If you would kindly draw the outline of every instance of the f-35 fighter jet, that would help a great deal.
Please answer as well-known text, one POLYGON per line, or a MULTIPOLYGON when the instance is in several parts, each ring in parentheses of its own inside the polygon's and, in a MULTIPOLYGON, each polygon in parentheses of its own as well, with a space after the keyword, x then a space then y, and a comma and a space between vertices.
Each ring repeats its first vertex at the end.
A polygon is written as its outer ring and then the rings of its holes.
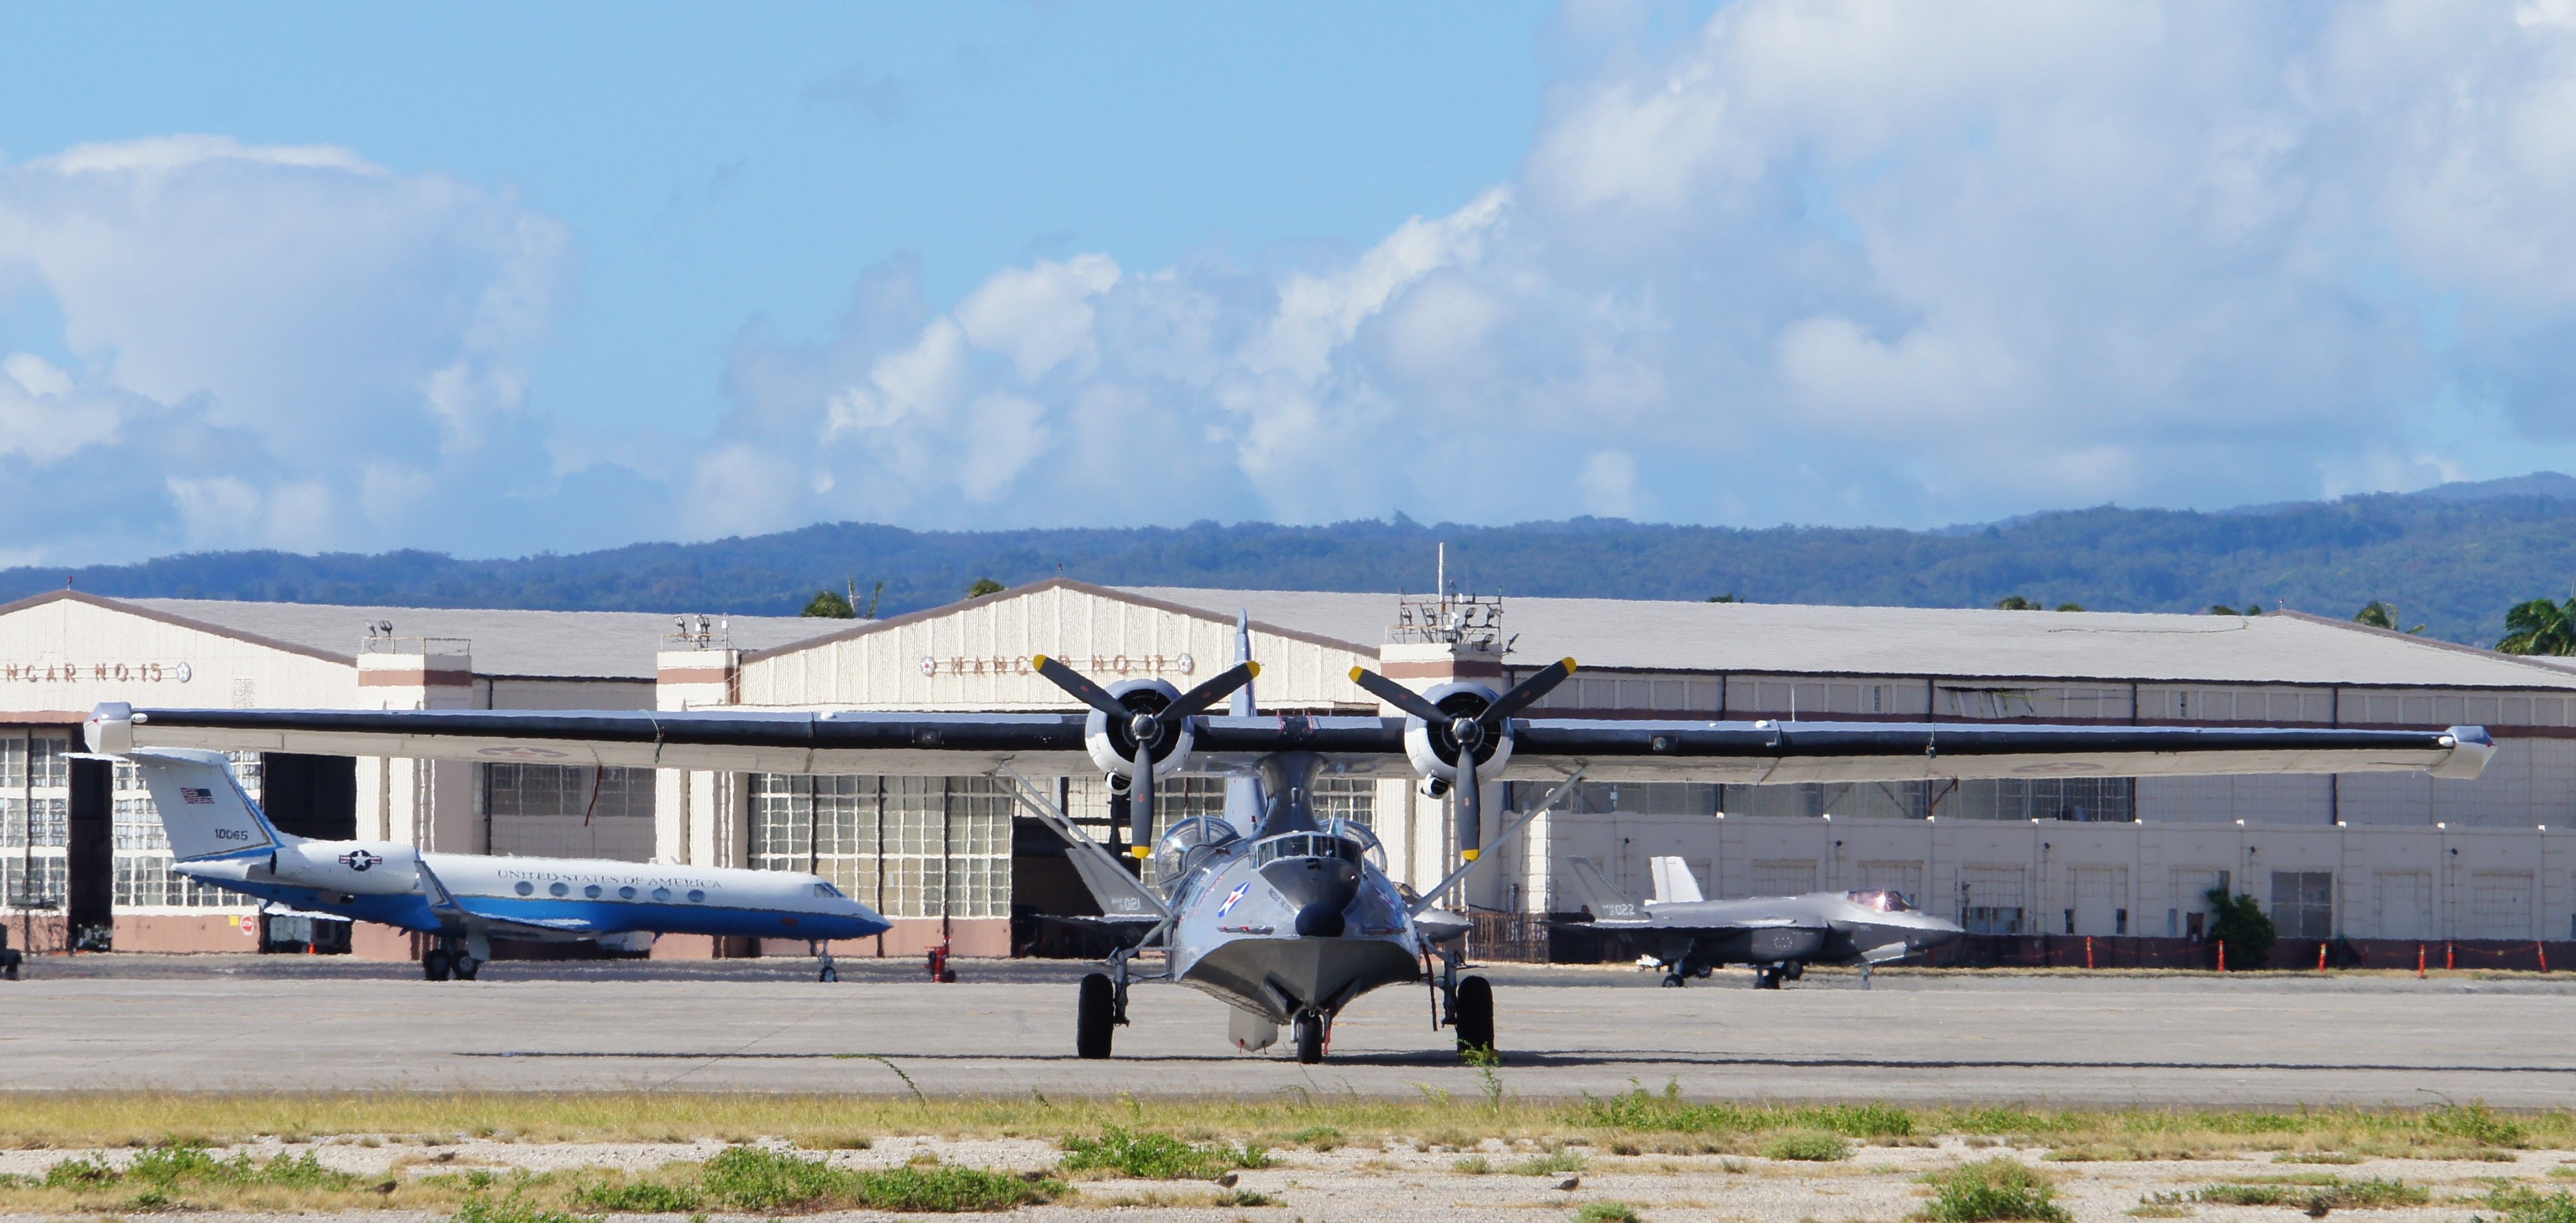
POLYGON ((1707 978, 1717 966, 1741 963, 1755 967, 1754 988, 1777 989, 1782 981, 1798 979, 1808 963, 1874 965, 1948 945, 1965 934, 1960 925, 1918 910, 1912 898, 1896 890, 1819 891, 1802 895, 1713 901, 1704 899, 1681 857, 1657 857, 1649 863, 1657 897, 1641 904, 1621 894, 1590 859, 1571 858, 1567 879, 1593 930, 1625 934, 1665 967, 1664 986, 1681 987, 1692 976, 1707 978))

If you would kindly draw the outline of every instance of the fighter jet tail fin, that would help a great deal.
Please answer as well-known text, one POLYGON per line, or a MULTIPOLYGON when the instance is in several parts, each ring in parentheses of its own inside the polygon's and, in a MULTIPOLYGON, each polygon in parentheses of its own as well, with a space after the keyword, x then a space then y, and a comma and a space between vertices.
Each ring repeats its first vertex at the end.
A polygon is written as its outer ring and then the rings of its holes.
POLYGON ((1651 858, 1650 866, 1656 903, 1683 903, 1698 902, 1704 899, 1684 859, 1675 855, 1651 858))
POLYGON ((1644 918, 1643 908, 1610 883, 1591 859, 1579 856, 1569 858, 1563 880, 1574 906, 1590 913, 1596 923, 1641 922, 1644 918))

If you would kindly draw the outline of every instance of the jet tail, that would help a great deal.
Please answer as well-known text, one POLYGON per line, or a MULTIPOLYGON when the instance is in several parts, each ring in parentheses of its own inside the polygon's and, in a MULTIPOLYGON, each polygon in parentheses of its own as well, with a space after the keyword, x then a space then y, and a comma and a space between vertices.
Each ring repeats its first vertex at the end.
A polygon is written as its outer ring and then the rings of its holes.
POLYGON ((1615 888, 1603 875, 1591 858, 1577 856, 1568 859, 1564 880, 1570 898, 1580 908, 1589 912, 1597 923, 1643 921, 1644 915, 1642 907, 1615 888))
POLYGON ((167 748, 129 751, 123 757, 136 765, 150 792, 177 861, 237 856, 252 851, 273 850, 296 839, 279 833, 241 789, 221 752, 167 748))
POLYGON ((1698 902, 1704 899, 1684 859, 1676 855, 1651 858, 1650 866, 1656 903, 1685 903, 1698 902))

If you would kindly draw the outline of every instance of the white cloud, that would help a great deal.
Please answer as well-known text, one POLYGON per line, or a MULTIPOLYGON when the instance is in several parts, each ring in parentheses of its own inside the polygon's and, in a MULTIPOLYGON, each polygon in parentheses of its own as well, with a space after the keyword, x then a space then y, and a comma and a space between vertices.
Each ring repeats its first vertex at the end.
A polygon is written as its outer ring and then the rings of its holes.
MULTIPOLYGON (((908 261, 865 272, 841 321, 814 338, 745 330, 723 370, 724 414, 704 438, 553 439, 531 408, 531 364, 568 295, 574 258, 564 227, 490 188, 390 172, 343 148, 250 148, 216 136, 121 142, 0 167, 0 294, 43 294, 64 334, 0 362, 0 508, 65 554, 248 542, 530 548, 564 539, 755 531, 843 517, 962 527, 1409 515, 1491 521, 1595 511, 1701 521, 1949 523, 2071 503, 2231 504, 2497 474, 2576 439, 2576 19, 2568 0, 2275 7, 2035 0, 1966 7, 1845 0, 1739 0, 1675 41, 1620 4, 1578 5, 1560 25, 1596 54, 1550 87, 1527 157, 1514 175, 1338 256, 1307 248, 1144 269, 1095 252, 994 270, 949 308, 929 300, 908 261), (76 493, 109 512, 53 513, 76 493)), ((855 68, 816 96, 892 113, 896 86, 855 68)))
MULTIPOLYGON (((1746 0, 1670 46, 1622 43, 1556 86, 1522 172, 1449 214, 1412 219, 1357 255, 1276 273, 1201 264, 1073 277, 1083 259, 1000 271, 950 316, 913 300, 913 328, 814 348, 790 395, 737 401, 776 446, 836 471, 839 496, 776 509, 775 526, 879 504, 943 525, 1170 520, 1213 514, 1309 520, 1389 512, 1492 520, 1562 513, 1567 487, 1586 507, 1699 520, 1955 521, 2078 501, 2217 505, 2417 482, 2518 448, 2449 444, 2429 422, 2472 400, 2537 437, 2576 434, 2576 27, 2563 0, 2431 6, 2407 0, 2312 9, 2039 1, 1981 6, 1746 0), (898 393, 894 367, 936 349, 937 393, 898 393), (1005 425, 963 410, 996 394, 1018 405, 1005 425), (824 373, 865 349, 863 376, 824 373)), ((1615 9, 1568 18, 1616 42, 1615 9)), ((761 346, 737 361, 797 360, 787 346, 761 346)))
POLYGON ((529 535, 524 493, 543 497, 547 460, 539 426, 525 412, 530 363, 570 287, 571 255, 564 227, 497 194, 438 176, 399 176, 339 147, 249 147, 223 137, 183 136, 79 147, 0 168, 0 283, 44 299, 62 320, 58 343, 69 364, 17 353, 0 388, 0 419, 21 442, 0 445, 0 460, 19 464, 0 484, 0 503, 23 523, 53 519, 31 505, 83 471, 114 471, 115 512, 88 514, 32 543, 47 555, 87 559, 201 546, 379 547, 409 544, 489 546, 529 535))

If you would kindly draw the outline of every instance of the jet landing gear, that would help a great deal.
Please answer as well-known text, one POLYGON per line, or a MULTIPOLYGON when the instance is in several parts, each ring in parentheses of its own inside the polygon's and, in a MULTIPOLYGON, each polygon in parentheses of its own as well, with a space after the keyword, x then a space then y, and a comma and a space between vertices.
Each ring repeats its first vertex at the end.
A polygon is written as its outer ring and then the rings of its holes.
POLYGON ((472 954, 464 940, 456 936, 441 934, 435 946, 423 954, 421 961, 426 981, 442 982, 452 979, 471 981, 476 979, 485 960, 472 954))
POLYGON ((824 983, 833 983, 838 981, 837 968, 828 941, 809 941, 809 947, 819 962, 817 981, 824 983))
POLYGON ((1779 989, 1783 980, 1800 980, 1803 975, 1803 962, 1791 961, 1783 963, 1755 966, 1754 989, 1779 989))
POLYGON ((1667 965, 1667 970, 1660 983, 1663 988, 1680 988, 1685 986, 1688 978, 1708 979, 1712 974, 1714 966, 1709 964, 1696 964, 1687 959, 1667 965))

